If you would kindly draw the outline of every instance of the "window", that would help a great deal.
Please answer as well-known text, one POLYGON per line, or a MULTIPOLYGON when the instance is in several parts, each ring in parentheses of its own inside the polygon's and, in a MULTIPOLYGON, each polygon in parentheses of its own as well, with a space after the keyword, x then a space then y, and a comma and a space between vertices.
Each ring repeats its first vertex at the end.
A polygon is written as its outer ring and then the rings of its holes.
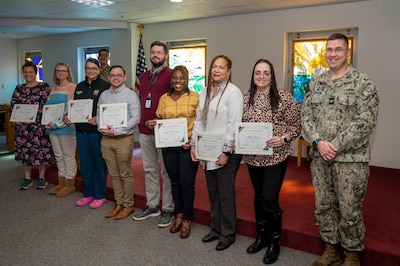
POLYGON ((26 52, 25 55, 25 62, 32 62, 36 64, 38 70, 37 77, 36 79, 39 81, 43 81, 43 71, 42 56, 41 51, 34 51, 30 52, 26 52))
MULTIPOLYGON (((78 80, 84 80, 85 78, 85 72, 84 67, 85 69, 85 63, 87 59, 92 58, 98 59, 98 51, 101 49, 108 49, 106 50, 110 51, 110 47, 108 46, 97 46, 95 47, 79 47, 77 51, 77 57, 78 67, 77 65, 78 71, 78 80)), ((110 65, 110 60, 109 58, 108 64, 110 65)), ((109 53, 111 59, 111 55, 109 51, 109 53)))
POLYGON ((196 40, 192 41, 166 42, 169 47, 169 66, 172 70, 176 65, 184 65, 188 69, 189 73, 189 89, 194 91, 198 93, 205 87, 206 67, 206 44, 205 40, 196 40))
MULTIPOLYGON (((84 61, 85 61, 90 58, 93 58, 98 59, 98 51, 101 49, 106 49, 106 50, 110 51, 110 48, 108 46, 104 46, 102 47, 92 47, 84 48, 84 52, 85 56, 84 61)), ((108 64, 110 65, 110 60, 109 58, 108 64)), ((110 59, 111 57, 111 55, 109 51, 110 59)))
POLYGON ((325 60, 324 53, 326 42, 326 38, 331 34, 335 32, 340 32, 346 35, 349 40, 349 47, 351 51, 351 54, 348 59, 349 64, 354 65, 355 60, 354 59, 355 49, 354 47, 357 29, 348 29, 344 30, 324 31, 315 32, 295 33, 288 33, 288 62, 286 82, 288 84, 287 88, 291 88, 295 101, 300 103, 303 102, 304 96, 308 89, 308 86, 313 77, 318 75, 328 70, 329 68, 325 60))

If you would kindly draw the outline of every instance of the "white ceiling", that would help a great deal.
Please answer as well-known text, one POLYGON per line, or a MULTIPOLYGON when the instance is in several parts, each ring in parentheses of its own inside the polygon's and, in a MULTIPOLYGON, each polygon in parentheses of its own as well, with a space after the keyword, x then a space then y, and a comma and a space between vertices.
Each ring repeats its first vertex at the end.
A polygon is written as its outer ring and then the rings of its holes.
POLYGON ((172 3, 168 0, 114 0, 114 4, 102 7, 92 7, 67 0, 1 0, 0 7, 0 38, 18 39, 57 34, 77 32, 99 29, 126 29, 129 23, 146 24, 185 20, 191 19, 233 15, 296 8, 352 2, 367 1, 365 0, 185 0, 181 3, 172 3))

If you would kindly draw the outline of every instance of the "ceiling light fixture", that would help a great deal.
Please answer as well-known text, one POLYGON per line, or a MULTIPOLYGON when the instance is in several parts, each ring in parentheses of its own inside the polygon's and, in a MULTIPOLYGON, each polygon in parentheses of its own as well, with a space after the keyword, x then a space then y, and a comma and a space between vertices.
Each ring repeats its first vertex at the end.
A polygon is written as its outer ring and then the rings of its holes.
POLYGON ((113 1, 105 0, 70 0, 68 1, 76 2, 81 4, 85 4, 86 5, 98 7, 103 6, 114 4, 114 2, 113 1))
POLYGON ((170 0, 170 2, 172 2, 179 3, 183 1, 181 0, 170 0))

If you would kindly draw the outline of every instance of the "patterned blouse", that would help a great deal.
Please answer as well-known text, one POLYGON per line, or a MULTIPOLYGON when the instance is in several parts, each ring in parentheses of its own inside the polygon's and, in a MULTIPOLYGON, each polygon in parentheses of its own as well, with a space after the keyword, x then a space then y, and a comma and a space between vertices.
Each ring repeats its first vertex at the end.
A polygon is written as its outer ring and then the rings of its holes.
POLYGON ((277 111, 273 113, 271 109, 269 92, 265 93, 256 92, 253 105, 249 106, 250 93, 249 92, 244 95, 243 122, 268 122, 273 123, 273 136, 286 136, 289 141, 282 146, 273 148, 273 155, 243 155, 244 162, 253 166, 264 167, 274 165, 284 161, 287 157, 291 155, 292 151, 291 141, 297 138, 301 132, 300 117, 300 110, 298 105, 294 100, 292 95, 288 92, 284 90, 279 90, 280 99, 277 111))

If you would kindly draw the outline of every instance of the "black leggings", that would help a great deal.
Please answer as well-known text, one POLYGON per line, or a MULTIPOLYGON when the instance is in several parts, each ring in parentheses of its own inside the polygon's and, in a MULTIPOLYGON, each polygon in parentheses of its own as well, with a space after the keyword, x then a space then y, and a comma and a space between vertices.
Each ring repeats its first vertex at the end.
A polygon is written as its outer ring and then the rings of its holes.
POLYGON ((280 211, 279 198, 279 194, 281 189, 285 174, 289 159, 289 157, 283 161, 275 165, 264 167, 259 167, 247 165, 249 173, 252 183, 255 194, 254 201, 257 202, 261 202, 263 211, 271 212, 280 211))

